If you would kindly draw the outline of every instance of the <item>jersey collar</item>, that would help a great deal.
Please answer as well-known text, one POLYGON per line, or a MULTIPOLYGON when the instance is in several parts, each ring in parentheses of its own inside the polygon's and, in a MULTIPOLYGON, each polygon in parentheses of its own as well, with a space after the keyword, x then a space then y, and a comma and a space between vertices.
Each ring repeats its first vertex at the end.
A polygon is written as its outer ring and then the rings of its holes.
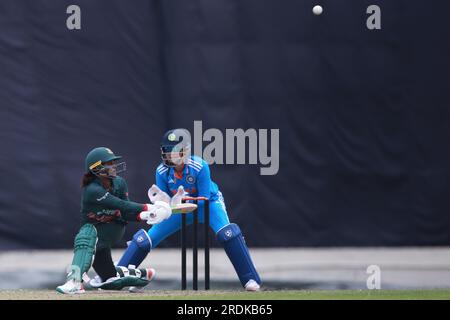
POLYGON ((187 176, 189 174, 189 170, 188 165, 185 164, 183 169, 182 171, 182 175, 180 179, 179 175, 178 177, 176 171, 174 167, 171 168, 172 172, 171 172, 173 177, 174 177, 175 180, 179 180, 183 179, 183 177, 187 176))

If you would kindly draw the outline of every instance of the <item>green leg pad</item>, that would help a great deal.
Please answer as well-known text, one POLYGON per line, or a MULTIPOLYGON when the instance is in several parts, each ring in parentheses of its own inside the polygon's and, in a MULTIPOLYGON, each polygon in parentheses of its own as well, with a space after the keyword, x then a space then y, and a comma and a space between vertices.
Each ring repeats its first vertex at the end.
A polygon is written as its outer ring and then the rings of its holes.
POLYGON ((74 243, 74 255, 71 267, 71 271, 68 278, 72 278, 78 281, 81 281, 82 275, 87 272, 90 268, 92 264, 95 253, 97 241, 97 230, 93 225, 88 223, 82 226, 78 234, 76 235, 74 243))
POLYGON ((111 282, 103 284, 100 288, 106 290, 120 290, 126 287, 141 287, 145 286, 150 282, 146 278, 147 271, 144 269, 130 269, 123 267, 116 267, 117 274, 120 278, 111 282))
POLYGON ((126 287, 134 286, 135 287, 142 287, 148 284, 149 282, 148 280, 131 276, 125 276, 127 277, 120 278, 114 281, 103 284, 103 285, 99 287, 104 290, 120 290, 126 287))

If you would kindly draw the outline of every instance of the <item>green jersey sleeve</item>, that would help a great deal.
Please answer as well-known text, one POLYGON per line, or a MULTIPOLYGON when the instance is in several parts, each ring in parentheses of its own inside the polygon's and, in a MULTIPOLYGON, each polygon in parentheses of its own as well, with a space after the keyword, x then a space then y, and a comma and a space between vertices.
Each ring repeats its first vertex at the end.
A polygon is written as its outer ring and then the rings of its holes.
POLYGON ((117 185, 117 196, 123 200, 130 201, 129 195, 128 192, 128 187, 126 182, 123 178, 119 177, 116 177, 117 185))
MULTIPOLYGON (((129 201, 130 203, 130 200, 128 192, 128 187, 126 182, 124 179, 120 178, 119 192, 121 200, 129 201)), ((142 210, 138 212, 121 211, 121 216, 125 221, 134 221, 139 220, 137 216, 142 210)), ((143 208, 146 209, 146 207, 143 208)))
POLYGON ((95 184, 90 184, 86 190, 85 195, 85 201, 92 205, 99 206, 106 209, 115 210, 119 210, 123 213, 138 213, 144 210, 146 206, 142 204, 126 200, 120 198, 115 196, 100 186, 95 184))

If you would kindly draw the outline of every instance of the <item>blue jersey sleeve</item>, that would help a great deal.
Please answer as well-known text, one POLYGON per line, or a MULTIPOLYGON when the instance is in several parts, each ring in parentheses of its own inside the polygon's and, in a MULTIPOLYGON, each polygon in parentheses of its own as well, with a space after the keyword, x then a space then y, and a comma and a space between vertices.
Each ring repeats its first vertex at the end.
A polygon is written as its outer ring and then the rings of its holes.
MULTIPOLYGON (((211 200, 211 181, 209 165, 205 162, 204 161, 202 169, 200 171, 197 176, 197 183, 198 193, 197 193, 199 197, 205 197, 211 200)), ((198 204, 199 210, 200 212, 204 212, 204 202, 199 200, 198 204)))
POLYGON ((159 188, 170 196, 172 196, 172 195, 169 189, 166 176, 168 175, 165 173, 161 173, 163 174, 158 173, 158 170, 156 170, 155 173, 155 178, 156 184, 159 188))
POLYGON ((203 163, 203 166, 197 176, 197 180, 198 196, 210 198, 211 194, 210 185, 211 187, 211 181, 209 165, 207 163, 203 163))

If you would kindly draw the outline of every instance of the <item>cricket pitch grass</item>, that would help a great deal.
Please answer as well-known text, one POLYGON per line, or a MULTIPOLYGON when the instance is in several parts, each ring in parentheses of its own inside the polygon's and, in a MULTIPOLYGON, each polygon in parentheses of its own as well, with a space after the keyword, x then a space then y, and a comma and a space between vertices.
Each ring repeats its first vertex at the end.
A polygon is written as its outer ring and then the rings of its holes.
POLYGON ((450 300, 450 289, 438 289, 434 290, 286 290, 253 292, 233 291, 219 291, 213 290, 207 291, 177 291, 173 290, 167 291, 162 290, 154 291, 148 290, 138 293, 130 293, 126 291, 114 292, 116 291, 88 291, 84 294, 80 295, 63 295, 51 290, 6 290, 0 291, 0 300, 450 300))

